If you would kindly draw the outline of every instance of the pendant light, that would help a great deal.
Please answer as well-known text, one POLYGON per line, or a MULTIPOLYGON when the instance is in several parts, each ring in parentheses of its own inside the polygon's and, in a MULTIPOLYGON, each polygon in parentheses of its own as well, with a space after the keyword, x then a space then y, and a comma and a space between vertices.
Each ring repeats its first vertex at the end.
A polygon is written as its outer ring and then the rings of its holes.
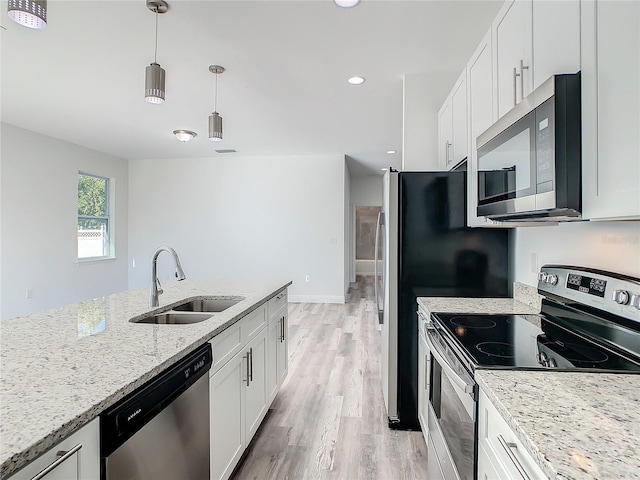
POLYGON ((222 117, 218 114, 217 109, 217 101, 218 79, 218 75, 223 73, 225 71, 224 67, 217 65, 211 65, 208 70, 216 76, 215 86, 214 105, 214 111, 209 117, 209 140, 214 141, 222 141, 222 117))
POLYGON ((34 29, 44 29, 47 24, 47 0, 8 0, 8 15, 10 19, 23 26, 34 29))
POLYGON ((150 65, 146 67, 145 78, 145 98, 149 103, 158 104, 164 103, 165 99, 165 71, 157 62, 158 25, 158 15, 168 12, 168 4, 163 0, 147 0, 147 8, 155 13, 155 38, 154 61, 150 65))

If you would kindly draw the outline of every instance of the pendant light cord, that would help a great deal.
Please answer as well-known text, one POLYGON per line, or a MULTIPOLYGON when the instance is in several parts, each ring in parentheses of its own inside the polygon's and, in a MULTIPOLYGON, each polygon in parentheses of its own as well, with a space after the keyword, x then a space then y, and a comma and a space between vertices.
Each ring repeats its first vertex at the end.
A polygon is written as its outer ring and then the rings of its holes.
POLYGON ((154 63, 157 63, 157 54, 158 34, 158 8, 155 8, 155 21, 156 19, 155 26, 155 40, 154 59, 154 63))
POLYGON ((214 105, 214 112, 217 112, 217 100, 218 82, 218 74, 216 71, 215 78, 215 86, 214 105))

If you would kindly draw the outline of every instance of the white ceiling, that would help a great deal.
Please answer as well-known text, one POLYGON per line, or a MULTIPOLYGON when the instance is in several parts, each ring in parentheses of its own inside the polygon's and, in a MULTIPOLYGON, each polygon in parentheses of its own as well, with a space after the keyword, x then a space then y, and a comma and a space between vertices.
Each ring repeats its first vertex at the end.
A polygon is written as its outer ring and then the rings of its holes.
MULTIPOLYGON (((364 0, 352 10, 336 7, 332 0, 248 1, 168 0, 169 12, 159 17, 158 61, 167 72, 165 104, 155 106, 144 101, 144 68, 153 61, 155 19, 143 0, 107 1, 79 0, 49 0, 48 28, 37 32, 12 23, 6 16, 6 1, 2 1, 1 34, 1 115, 2 121, 127 159, 209 157, 220 155, 214 149, 236 149, 239 155, 345 154, 361 172, 377 172, 384 166, 400 167, 402 140, 402 83, 404 74, 459 74, 503 1, 364 0), (213 110, 214 75, 207 70, 210 64, 224 65, 226 72, 219 76, 218 109, 224 120, 224 141, 215 143, 207 140, 207 117, 213 110), (199 137, 186 144, 177 141, 171 131, 181 128, 195 130, 199 137), (348 86, 347 77, 360 74, 368 80, 361 86, 348 86), (394 156, 385 153, 390 149, 398 151, 394 156)), ((447 92, 433 91, 437 105, 447 92)))

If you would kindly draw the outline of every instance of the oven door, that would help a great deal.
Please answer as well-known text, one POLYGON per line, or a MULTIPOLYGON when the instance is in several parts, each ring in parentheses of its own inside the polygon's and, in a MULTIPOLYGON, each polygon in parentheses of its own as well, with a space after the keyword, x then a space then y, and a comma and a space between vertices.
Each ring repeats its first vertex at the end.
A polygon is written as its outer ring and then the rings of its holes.
POLYGON ((429 452, 428 456, 430 479, 474 480, 475 476, 477 460, 476 428, 478 387, 474 380, 459 363, 453 353, 444 343, 442 338, 434 328, 428 328, 427 333, 427 345, 430 352, 431 366, 428 425, 429 431, 429 452))

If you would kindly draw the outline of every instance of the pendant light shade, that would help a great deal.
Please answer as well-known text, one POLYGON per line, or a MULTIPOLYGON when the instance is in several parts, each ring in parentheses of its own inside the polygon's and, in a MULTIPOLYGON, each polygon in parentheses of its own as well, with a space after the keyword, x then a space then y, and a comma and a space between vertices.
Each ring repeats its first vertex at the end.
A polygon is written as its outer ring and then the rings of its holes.
POLYGON ((47 24, 47 0, 8 0, 8 17, 19 24, 32 29, 44 29, 47 24))
POLYGON ((146 67, 145 76, 145 98, 149 103, 156 104, 162 104, 165 100, 165 71, 157 61, 158 27, 158 15, 168 12, 168 4, 163 0, 147 0, 147 8, 155 14, 155 37, 154 60, 150 65, 146 67))
POLYGON ((208 67, 210 72, 216 75, 214 101, 214 112, 209 117, 209 140, 214 141, 220 141, 223 139, 222 124, 222 118, 217 111, 217 105, 218 75, 225 71, 224 67, 217 65, 212 65, 208 67))
POLYGON ((159 64, 155 62, 146 67, 145 86, 145 98, 149 103, 160 104, 165 102, 165 71, 159 64))
POLYGON ((222 141, 222 118, 217 112, 213 112, 209 117, 209 140, 214 141, 222 141))

